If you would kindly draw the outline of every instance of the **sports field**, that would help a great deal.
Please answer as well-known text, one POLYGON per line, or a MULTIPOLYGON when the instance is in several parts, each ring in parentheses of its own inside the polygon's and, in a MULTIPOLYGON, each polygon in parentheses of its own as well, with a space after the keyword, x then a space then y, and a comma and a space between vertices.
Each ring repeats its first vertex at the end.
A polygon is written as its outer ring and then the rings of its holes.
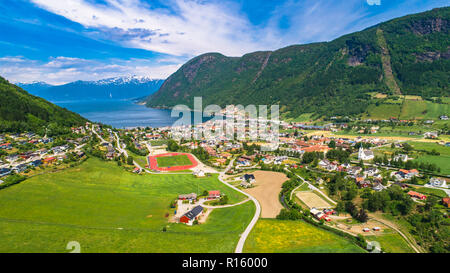
POLYGON ((196 160, 191 154, 183 153, 163 153, 165 154, 160 154, 148 157, 148 159, 151 169, 161 171, 175 171, 186 170, 191 169, 199 165, 196 160))
POLYGON ((177 156, 158 157, 157 160, 158 167, 164 167, 181 166, 190 165, 192 164, 190 160, 187 155, 175 155, 177 156))
POLYGON ((233 252, 240 235, 253 217, 255 208, 252 202, 229 208, 215 209, 211 214, 205 224, 190 227, 182 224, 169 224, 165 215, 174 213, 174 209, 170 209, 169 204, 180 194, 208 190, 219 190, 227 195, 231 204, 244 200, 245 196, 229 188, 218 181, 217 175, 203 178, 196 178, 191 175, 138 175, 124 171, 113 162, 106 162, 93 158, 81 165, 58 173, 40 175, 0 191, 0 252, 69 252, 65 249, 68 241, 78 241, 83 252, 233 252), (162 232, 164 226, 168 231, 162 232))
POLYGON ((260 219, 250 234, 244 247, 244 252, 255 253, 361 253, 366 251, 346 239, 335 234, 321 229, 302 221, 296 221, 269 219, 260 219))

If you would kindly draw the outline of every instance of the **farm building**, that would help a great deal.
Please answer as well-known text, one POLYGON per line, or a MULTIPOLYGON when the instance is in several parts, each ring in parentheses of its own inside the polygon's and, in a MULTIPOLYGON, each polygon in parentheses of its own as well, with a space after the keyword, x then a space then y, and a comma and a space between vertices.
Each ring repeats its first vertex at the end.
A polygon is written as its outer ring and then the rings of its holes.
POLYGON ((199 205, 199 206, 194 207, 193 209, 182 216, 179 221, 182 223, 184 223, 188 224, 195 220, 198 216, 199 215, 203 212, 203 207, 199 205))
POLYGON ((421 200, 425 200, 427 197, 424 195, 420 193, 412 191, 409 191, 408 194, 411 198, 416 198, 421 200))

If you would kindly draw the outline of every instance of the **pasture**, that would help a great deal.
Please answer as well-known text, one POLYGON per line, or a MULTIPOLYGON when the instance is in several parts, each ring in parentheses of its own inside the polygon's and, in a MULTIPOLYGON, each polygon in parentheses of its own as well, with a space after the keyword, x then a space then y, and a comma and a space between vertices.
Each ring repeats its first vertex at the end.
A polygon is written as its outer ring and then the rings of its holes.
POLYGON ((138 175, 127 172, 113 162, 106 162, 91 158, 82 165, 56 173, 39 175, 0 191, 0 252, 68 252, 65 248, 68 241, 77 241, 81 244, 82 252, 233 252, 239 237, 252 218, 255 208, 251 201, 235 207, 214 210, 205 224, 190 227, 182 224, 168 223, 166 216, 174 213, 174 209, 170 209, 169 204, 180 194, 208 190, 219 190, 229 196, 229 204, 244 200, 245 196, 220 183, 215 175, 203 178, 196 178, 190 174, 138 175), (162 231, 165 226, 167 231, 162 231), (183 242, 181 248, 179 242, 183 242))
POLYGON ((244 252, 253 253, 362 253, 366 251, 344 238, 328 231, 326 231, 302 221, 279 220, 273 219, 260 219, 248 237, 244 248, 244 252))

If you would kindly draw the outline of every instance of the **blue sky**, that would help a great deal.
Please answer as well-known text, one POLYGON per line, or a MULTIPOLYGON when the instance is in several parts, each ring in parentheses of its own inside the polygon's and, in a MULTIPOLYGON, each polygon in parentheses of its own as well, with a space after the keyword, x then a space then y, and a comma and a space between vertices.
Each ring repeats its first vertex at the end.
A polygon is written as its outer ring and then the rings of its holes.
POLYGON ((13 82, 24 82, 43 81, 54 84, 60 84, 78 80, 96 80, 110 77, 136 75, 157 78, 165 78, 178 69, 184 62, 197 55, 209 52, 219 52, 228 56, 239 56, 252 51, 277 49, 288 45, 332 40, 342 35, 353 32, 396 17, 450 5, 450 0, 276 0, 152 0, 0 0, 2 11, 0 15, 0 75, 13 82))

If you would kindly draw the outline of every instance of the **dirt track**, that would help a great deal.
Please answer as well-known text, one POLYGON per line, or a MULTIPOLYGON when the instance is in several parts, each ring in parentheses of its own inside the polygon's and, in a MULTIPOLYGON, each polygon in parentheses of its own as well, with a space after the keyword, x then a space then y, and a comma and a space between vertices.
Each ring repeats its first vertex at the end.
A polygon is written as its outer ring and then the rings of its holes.
POLYGON ((263 218, 275 218, 283 207, 280 203, 278 197, 283 183, 288 180, 287 176, 283 173, 263 171, 256 171, 252 174, 254 174, 256 181, 253 188, 243 190, 248 193, 258 200, 261 205, 262 209, 261 216, 263 218))

